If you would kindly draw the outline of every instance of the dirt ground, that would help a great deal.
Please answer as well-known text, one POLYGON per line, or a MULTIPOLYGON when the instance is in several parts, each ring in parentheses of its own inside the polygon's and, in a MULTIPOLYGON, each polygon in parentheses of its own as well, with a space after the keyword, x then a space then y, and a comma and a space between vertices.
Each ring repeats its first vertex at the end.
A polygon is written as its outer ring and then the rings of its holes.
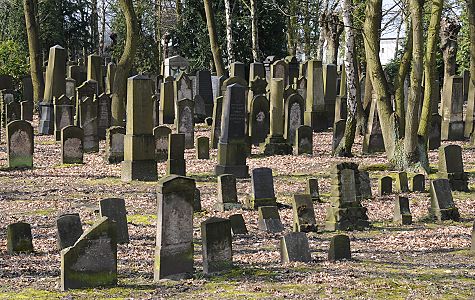
MULTIPOLYGON (((330 190, 329 170, 332 163, 343 159, 331 157, 332 132, 314 133, 314 156, 285 156, 263 157, 256 155, 248 160, 249 168, 268 167, 273 169, 275 190, 279 202, 289 204, 293 194, 304 192, 307 178, 318 176, 323 203, 315 203, 315 211, 321 232, 308 234, 312 258, 310 263, 281 264, 278 247, 281 236, 292 231, 292 209, 280 209, 280 215, 286 230, 279 234, 270 234, 257 230, 257 211, 235 211, 222 213, 213 211, 217 190, 216 178, 213 174, 217 153, 213 149, 210 160, 196 160, 194 150, 186 150, 187 175, 195 179, 201 192, 203 212, 195 213, 194 219, 195 271, 193 280, 153 282, 153 269, 156 228, 156 183, 144 182, 123 183, 120 179, 120 165, 108 165, 104 159, 104 141, 98 154, 85 154, 85 165, 60 165, 60 145, 50 136, 35 136, 34 170, 6 171, 6 148, 3 130, 0 148, 0 216, 0 299, 96 299, 100 298, 173 299, 319 299, 464 299, 475 298, 475 256, 470 255, 471 231, 475 215, 475 147, 462 142, 465 171, 469 173, 471 193, 453 192, 454 200, 461 214, 461 221, 437 224, 428 219, 429 193, 409 193, 414 224, 409 226, 397 226, 392 223, 394 195, 377 197, 377 178, 388 172, 384 154, 361 156, 361 137, 354 146, 355 157, 350 160, 371 171, 373 199, 363 201, 373 227, 367 231, 346 233, 350 236, 353 260, 333 263, 326 261, 330 238, 336 233, 323 231, 330 190), (80 214, 85 230, 97 220, 98 200, 109 197, 125 197, 127 209, 130 244, 119 246, 118 255, 119 284, 116 288, 81 290, 59 292, 60 254, 56 245, 56 218, 62 213, 75 212, 80 214), (230 271, 207 277, 202 272, 200 222, 212 216, 225 217, 237 212, 242 213, 249 231, 249 235, 233 237, 233 254, 234 268, 230 271), (33 254, 8 255, 6 251, 6 225, 19 221, 31 223, 35 250, 33 254)), ((238 179, 238 197, 242 202, 251 191, 251 181, 238 179)), ((209 136, 210 127, 199 125, 195 134, 209 136)), ((437 151, 430 151, 430 164, 437 169, 437 151)), ((165 174, 165 163, 158 163, 159 177, 165 174)))

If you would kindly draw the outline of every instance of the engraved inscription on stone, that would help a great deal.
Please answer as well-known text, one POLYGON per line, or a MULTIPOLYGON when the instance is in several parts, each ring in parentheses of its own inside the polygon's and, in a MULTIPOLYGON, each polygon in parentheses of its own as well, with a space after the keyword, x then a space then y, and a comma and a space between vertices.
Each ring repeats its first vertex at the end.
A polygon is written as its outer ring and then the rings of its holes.
POLYGON ((112 136, 111 149, 111 151, 114 153, 122 153, 124 150, 124 134, 117 133, 112 136))
POLYGON ((188 220, 193 213, 193 207, 186 201, 185 196, 175 192, 171 194, 167 195, 168 199, 164 208, 165 212, 164 211, 162 224, 168 227, 164 230, 162 230, 163 235, 162 238, 162 244, 168 245, 186 243, 190 242, 190 238, 189 233, 193 232, 192 222, 184 222, 183 220, 188 220))
POLYGON ((352 202, 356 201, 355 181, 354 172, 353 170, 349 169, 345 169, 341 171, 340 180, 341 186, 341 190, 340 201, 343 202, 352 202))
POLYGON ((17 130, 11 135, 10 142, 10 155, 13 157, 30 156, 32 152, 32 144, 31 144, 29 136, 27 132, 21 130, 17 130))
POLYGON ((83 149, 82 143, 80 139, 78 138, 68 138, 64 143, 64 153, 65 153, 67 157, 82 157, 83 149))
POLYGON ((111 247, 111 242, 110 238, 102 237, 98 239, 88 241, 89 244, 83 252, 89 255, 80 255, 78 259, 71 267, 71 269, 78 272, 82 272, 86 271, 91 272, 100 272, 106 270, 110 270, 114 269, 116 264, 115 259, 113 254, 114 252, 111 247))
POLYGON ((302 118, 301 114, 300 105, 297 103, 293 103, 290 110, 289 123, 289 141, 294 141, 295 139, 295 134, 298 127, 302 124, 301 120, 302 118))

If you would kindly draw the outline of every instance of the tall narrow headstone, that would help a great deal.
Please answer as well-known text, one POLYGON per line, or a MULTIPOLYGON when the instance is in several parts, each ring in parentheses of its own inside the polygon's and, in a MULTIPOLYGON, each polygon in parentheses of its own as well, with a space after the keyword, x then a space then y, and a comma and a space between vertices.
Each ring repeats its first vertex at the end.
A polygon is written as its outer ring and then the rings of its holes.
POLYGON ((214 208, 219 211, 224 211, 236 209, 240 209, 241 205, 238 201, 236 185, 236 179, 233 175, 229 174, 225 174, 218 176, 218 189, 217 202, 214 208))
POLYGON ((305 121, 305 125, 311 126, 314 132, 321 131, 327 128, 327 124, 328 122, 324 113, 324 95, 323 72, 322 62, 314 60, 309 60, 307 70, 307 87, 306 98, 305 121))
MULTIPOLYGON (((467 93, 467 99, 466 114, 465 118, 464 135, 465 138, 470 138, 471 135, 475 135, 474 128, 475 130, 475 87, 474 83, 470 77, 472 76, 470 74, 469 76, 468 85, 469 85, 467 93)), ((473 74, 474 78, 475 81, 475 74, 473 74)))
POLYGON ((153 129, 153 132, 155 140, 155 158, 157 162, 163 162, 167 160, 168 156, 168 152, 169 136, 172 132, 170 128, 165 126, 158 126, 153 129))
POLYGON ((313 202, 314 201, 320 201, 320 197, 318 179, 316 178, 309 178, 307 181, 306 189, 306 193, 310 195, 313 202))
POLYGON ((201 137, 196 138, 196 158, 199 159, 209 159, 209 138, 205 136, 201 136, 201 137))
POLYGON ((452 191, 460 191, 467 192, 469 191, 468 184, 468 174, 464 170, 462 155, 462 148, 457 145, 444 145, 439 148, 438 172, 439 178, 446 178, 449 180, 452 191))
POLYGON ((407 197, 401 196, 397 196, 395 199, 394 212, 393 221, 397 224, 404 225, 408 225, 412 224, 412 215, 410 211, 409 203, 409 199, 407 197))
POLYGON ((217 150, 218 146, 219 138, 221 134, 221 130, 222 112, 223 97, 221 96, 220 96, 216 98, 215 99, 213 110, 213 117, 211 131, 211 137, 210 139, 212 148, 217 150))
POLYGON ((175 174, 176 175, 186 176, 186 163, 184 158, 185 144, 185 138, 184 134, 170 134, 168 140, 168 150, 167 171, 167 175, 175 174))
POLYGON ((297 128, 304 124, 304 109, 305 111, 304 99, 300 95, 295 93, 291 95, 286 99, 284 111, 285 111, 285 116, 284 137, 289 145, 294 145, 297 128))
POLYGON ((94 98, 87 97, 81 101, 80 108, 80 126, 84 131, 84 150, 86 153, 99 152, 99 139, 97 133, 97 129, 98 121, 97 119, 98 103, 94 95, 94 98))
POLYGON ((463 106, 463 81, 462 77, 454 76, 450 76, 446 81, 443 91, 443 97, 445 98, 442 102, 442 114, 441 137, 442 140, 463 140, 464 138, 463 106))
POLYGON ((213 114, 213 105, 214 107, 213 98, 213 91, 211 78, 211 74, 209 70, 201 70, 196 73, 196 83, 195 94, 200 95, 204 101, 205 109, 205 115, 210 118, 213 114))
POLYGON ((252 100, 250 110, 249 121, 249 133, 252 144, 258 146, 259 144, 264 142, 266 138, 269 133, 270 120, 269 111, 269 102, 266 97, 262 95, 258 95, 252 100))
POLYGON ((74 117, 73 112, 74 108, 74 104, 71 99, 64 95, 63 95, 58 98, 54 97, 54 108, 55 124, 54 122, 55 130, 55 136, 57 142, 61 139, 61 130, 68 126, 74 125, 74 117))
POLYGON ((178 133, 183 133, 185 136, 185 148, 190 149, 194 148, 194 105, 194 101, 187 99, 182 99, 177 102, 175 124, 178 133))
POLYGON ((126 128, 119 126, 112 126, 106 130, 106 153, 105 153, 107 161, 112 164, 122 162, 124 159, 124 137, 126 133, 126 128))
POLYGON ((88 55, 87 65, 87 80, 94 80, 98 82, 98 93, 100 94, 104 92, 104 84, 103 79, 104 77, 102 65, 102 57, 97 55, 88 55))
POLYGON ((164 83, 163 81, 161 85, 160 94, 159 123, 163 125, 164 124, 174 124, 175 113, 174 92, 174 84, 172 78, 165 78, 164 83))
POLYGON ((124 199, 118 198, 110 198, 106 199, 100 200, 99 205, 99 212, 101 217, 108 217, 112 221, 116 223, 116 227, 117 233, 116 237, 119 244, 125 244, 129 243, 129 236, 128 232, 126 210, 125 203, 124 199))
POLYGON ((98 117, 97 126, 97 134, 99 139, 101 140, 105 140, 106 138, 106 131, 111 125, 111 119, 112 115, 111 108, 111 100, 110 96, 104 93, 101 93, 97 99, 98 104, 98 114, 97 119, 98 117))
POLYGON ((274 188, 274 184, 273 180, 272 169, 263 167, 261 168, 256 168, 252 170, 251 180, 252 184, 252 190, 251 195, 248 195, 246 201, 246 206, 251 209, 256 209, 261 206, 276 206, 276 198, 274 188))
POLYGON ((335 111, 336 93, 336 66, 332 64, 328 64, 323 67, 324 89, 324 94, 325 110, 327 117, 328 122, 327 126, 331 126, 334 122, 335 111))

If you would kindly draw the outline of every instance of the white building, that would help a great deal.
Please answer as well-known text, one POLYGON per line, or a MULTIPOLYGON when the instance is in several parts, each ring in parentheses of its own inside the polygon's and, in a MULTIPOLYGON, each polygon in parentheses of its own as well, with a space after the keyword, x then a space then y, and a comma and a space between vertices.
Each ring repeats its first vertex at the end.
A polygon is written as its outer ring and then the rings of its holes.
MULTIPOLYGON (((396 47, 397 39, 392 37, 382 37, 380 41, 380 50, 379 54, 381 62, 383 66, 387 64, 393 59, 394 59, 396 52, 396 47)), ((403 48, 404 37, 400 37, 399 40, 399 46, 398 48, 399 50, 403 48)))

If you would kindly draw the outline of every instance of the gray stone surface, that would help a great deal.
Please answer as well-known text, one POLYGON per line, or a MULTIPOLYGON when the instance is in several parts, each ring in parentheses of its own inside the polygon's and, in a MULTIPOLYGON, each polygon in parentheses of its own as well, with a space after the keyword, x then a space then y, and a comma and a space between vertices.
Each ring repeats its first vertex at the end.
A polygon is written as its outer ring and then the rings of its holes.
POLYGON ((280 255, 282 263, 297 262, 311 262, 311 256, 309 246, 308 239, 305 233, 301 232, 292 232, 282 237, 280 241, 280 255))
POLYGON ((230 220, 220 218, 212 217, 201 223, 202 250, 203 264, 203 272, 206 274, 223 271, 232 268, 232 248, 231 225, 230 220))
POLYGON ((107 198, 99 201, 99 212, 101 217, 108 217, 112 221, 116 223, 117 236, 116 234, 117 244, 125 244, 129 243, 129 238, 127 222, 127 214, 124 199, 118 198, 107 198))
POLYGON ((75 213, 73 214, 65 214, 58 217, 56 221, 57 231, 57 242, 59 250, 61 250, 68 247, 73 246, 83 233, 82 225, 79 214, 75 213))

